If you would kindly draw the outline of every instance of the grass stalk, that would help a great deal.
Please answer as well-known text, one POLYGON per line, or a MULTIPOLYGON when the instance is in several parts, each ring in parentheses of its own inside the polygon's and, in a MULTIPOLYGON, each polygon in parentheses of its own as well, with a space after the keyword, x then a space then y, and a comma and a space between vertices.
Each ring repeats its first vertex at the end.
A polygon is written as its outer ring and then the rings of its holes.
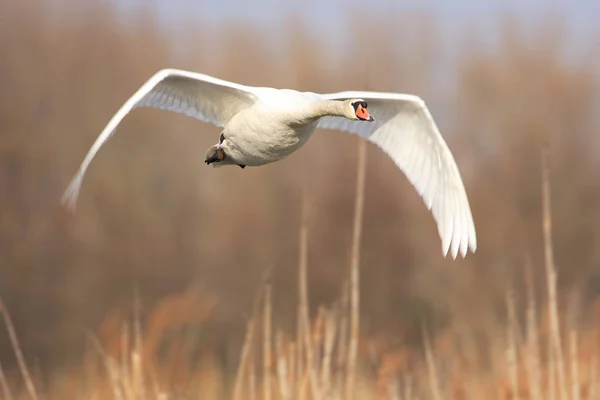
POLYGON ((322 390, 324 393, 325 397, 329 398, 332 394, 331 372, 333 353, 337 331, 336 316, 337 312, 334 310, 327 310, 325 316, 324 337, 324 346, 321 371, 321 380, 322 390))
POLYGON ((517 324, 516 320, 514 299, 512 291, 509 289, 506 295, 506 299, 508 315, 507 334, 508 341, 507 358, 510 382, 511 383, 512 399, 515 400, 519 400, 519 385, 518 374, 517 341, 516 337, 517 331, 517 324))
POLYGON ((276 362, 277 380, 279 387, 279 392, 282 399, 287 400, 291 399, 291 395, 290 391, 292 376, 291 371, 288 371, 288 365, 293 365, 287 360, 286 348, 283 342, 283 334, 278 330, 276 337, 276 362))
POLYGON ((271 299, 271 286, 266 284, 264 295, 264 306, 263 315, 264 319, 263 328, 263 396, 264 400, 271 400, 271 362, 272 358, 271 351, 271 306, 272 308, 271 299))
POLYGON ((525 279, 527 295, 526 326, 526 364, 529 388, 531 400, 542 400, 542 394, 540 374, 540 369, 541 365, 540 358, 539 331, 537 327, 537 316, 535 296, 535 290, 533 282, 533 267, 530 259, 528 257, 525 267, 525 279))
POLYGON ((423 334, 425 350, 426 361, 428 373, 429 383, 429 387, 431 395, 431 399, 436 400, 442 400, 437 369, 435 364, 435 360, 432 349, 430 339, 425 329, 423 329, 423 334))
POLYGON ((38 395, 24 358, 12 320, 3 300, 0 297, 0 311, 2 314, 7 330, 11 344, 13 350, 17 360, 20 371, 23 377, 28 394, 31 399, 36 400, 38 399, 38 395))
POLYGON ((304 190, 302 202, 302 211, 300 232, 299 257, 299 334, 299 346, 301 342, 305 350, 298 358, 306 357, 306 372, 308 375, 311 392, 314 399, 320 398, 319 389, 317 378, 317 372, 314 361, 310 324, 308 294, 308 278, 307 274, 308 264, 308 223, 309 207, 306 193, 304 190))
POLYGON ((0 387, 2 394, 2 398, 6 400, 13 400, 12 392, 9 385, 3 370, 2 366, 0 364, 0 387))
POLYGON ((335 377, 333 397, 335 399, 340 399, 343 393, 344 377, 345 366, 348 353, 348 344, 349 324, 348 320, 349 300, 349 283, 346 281, 343 286, 342 291, 340 305, 340 310, 338 318, 339 334, 339 339, 337 345, 337 355, 335 363, 336 367, 335 370, 336 372, 335 377))
POLYGON ((551 200, 550 191, 550 182, 548 170, 548 149, 545 145, 542 151, 541 163, 542 183, 542 218, 545 267, 547 278, 548 301, 551 335, 551 342, 553 358, 556 364, 556 373, 558 376, 558 383, 560 395, 562 400, 568 399, 565 369, 562 347, 558 309, 557 290, 557 274, 554 259, 552 240, 551 200))
POLYGON ((577 332, 574 328, 570 333, 569 337, 570 361, 571 393, 571 400, 580 400, 580 390, 579 371, 578 348, 578 341, 577 332))
POLYGON ((263 290, 270 278, 272 267, 267 267, 263 273, 254 299, 250 318, 247 323, 244 341, 242 348, 233 390, 233 399, 238 400, 243 398, 242 393, 244 379, 250 366, 251 358, 252 345, 254 341, 256 321, 258 317, 263 290))
POLYGON ((366 141, 359 137, 358 143, 357 176, 355 198, 355 204, 353 230, 350 265, 350 338, 348 350, 346 386, 346 399, 351 400, 354 396, 354 386, 356 374, 356 365, 358 349, 359 327, 359 303, 360 299, 359 295, 360 263, 360 249, 364 204, 364 192, 366 168, 366 141))
POLYGON ((138 290, 136 284, 134 295, 134 348, 131 354, 131 372, 132 380, 131 384, 133 389, 134 399, 142 399, 146 398, 143 369, 142 365, 143 361, 143 355, 141 319, 141 302, 138 290))

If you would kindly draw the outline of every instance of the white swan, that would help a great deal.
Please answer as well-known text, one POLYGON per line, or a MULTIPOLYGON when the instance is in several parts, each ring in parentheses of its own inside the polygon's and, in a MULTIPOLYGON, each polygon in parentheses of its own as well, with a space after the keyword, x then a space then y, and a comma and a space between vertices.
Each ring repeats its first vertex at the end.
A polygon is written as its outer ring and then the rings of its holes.
POLYGON ((468 248, 474 253, 477 247, 476 234, 468 199, 455 161, 422 99, 414 95, 360 91, 350 91, 331 94, 321 94, 284 89, 245 86, 198 73, 173 69, 164 69, 155 74, 130 97, 111 119, 91 147, 62 198, 62 203, 69 209, 74 209, 84 174, 94 156, 114 131, 123 118, 135 107, 152 107, 180 113, 223 127, 218 143, 207 150, 205 162, 215 167, 227 165, 258 166, 280 160, 297 150, 308 140, 316 128, 337 129, 357 134, 376 144, 387 153, 415 187, 432 213, 437 223, 444 257, 450 249, 454 260, 459 251, 464 258, 468 248))

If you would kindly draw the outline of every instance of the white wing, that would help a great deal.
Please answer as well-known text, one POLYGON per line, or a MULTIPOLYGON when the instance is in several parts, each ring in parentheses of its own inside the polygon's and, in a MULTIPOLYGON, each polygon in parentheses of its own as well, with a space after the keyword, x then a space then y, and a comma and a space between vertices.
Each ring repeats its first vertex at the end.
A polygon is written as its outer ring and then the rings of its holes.
POLYGON ((114 132, 116 128, 126 115, 135 108, 148 107, 161 109, 184 114, 194 118, 220 126, 224 126, 232 116, 243 109, 252 105, 257 99, 253 92, 253 88, 215 78, 207 75, 175 69, 165 69, 156 73, 145 83, 128 99, 107 124, 89 150, 78 171, 70 183, 62 198, 62 203, 70 209, 74 208, 83 178, 87 168, 98 151, 114 132))
POLYGON ((354 121, 339 117, 323 117, 318 124, 319 129, 337 129, 357 134, 376 144, 391 157, 399 168, 403 171, 422 197, 427 206, 432 212, 438 226, 438 231, 442 241, 442 251, 445 256, 450 248, 452 255, 455 259, 459 249, 464 258, 469 247, 474 253, 477 246, 476 234, 468 199, 455 161, 423 100, 416 96, 401 94, 353 91, 321 95, 322 99, 341 100, 352 98, 364 99, 367 103, 369 111, 375 122, 354 121))

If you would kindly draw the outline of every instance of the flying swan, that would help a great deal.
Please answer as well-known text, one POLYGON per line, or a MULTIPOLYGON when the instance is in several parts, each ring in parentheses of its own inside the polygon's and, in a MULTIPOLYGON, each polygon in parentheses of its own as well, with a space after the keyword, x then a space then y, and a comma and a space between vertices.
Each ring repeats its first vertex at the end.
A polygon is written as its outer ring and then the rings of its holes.
POLYGON ((380 147, 406 175, 421 196, 437 223, 444 257, 450 249, 454 260, 459 251, 464 258, 469 248, 474 254, 477 246, 476 234, 469 203, 457 165, 423 100, 415 95, 361 91, 348 91, 330 94, 322 94, 275 88, 246 86, 198 73, 175 69, 164 69, 157 72, 130 97, 110 120, 91 147, 62 197, 62 203, 67 209, 74 210, 84 175, 95 155, 112 134, 125 116, 135 108, 150 107, 180 113, 223 128, 218 143, 208 149, 205 159, 206 164, 216 167, 231 165, 242 167, 263 165, 281 160, 302 147, 317 128, 336 129, 359 135, 380 147))

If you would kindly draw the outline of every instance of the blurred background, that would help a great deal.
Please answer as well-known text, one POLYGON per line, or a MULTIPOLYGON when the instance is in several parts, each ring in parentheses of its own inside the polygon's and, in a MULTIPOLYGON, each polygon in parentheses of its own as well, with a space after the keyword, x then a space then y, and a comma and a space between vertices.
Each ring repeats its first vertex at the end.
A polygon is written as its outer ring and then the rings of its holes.
MULTIPOLYGON (((541 149, 548 142, 554 258, 558 275, 558 306, 563 326, 595 341, 594 310, 600 287, 600 85, 599 2, 493 1, 485 3, 420 1, 236 2, 113 0, 3 0, 0 11, 0 295, 10 315, 37 392, 62 393, 58 398, 77 398, 91 354, 123 355, 123 342, 133 319, 138 322, 145 362, 162 371, 156 381, 170 394, 203 381, 220 398, 231 390, 254 303, 269 271, 273 329, 292 342, 297 328, 299 241, 303 192, 309 200, 310 212, 306 219, 309 316, 314 321, 322 307, 330 307, 343 299, 349 276, 358 138, 342 132, 318 131, 302 150, 282 162, 258 168, 209 168, 203 163, 206 149, 216 142, 220 129, 184 116, 151 109, 134 110, 96 157, 85 178, 74 216, 65 214, 59 199, 99 132, 127 98, 157 70, 168 67, 187 69, 246 84, 325 92, 353 89, 416 93, 426 101, 459 166, 471 204, 478 235, 478 251, 464 259, 443 258, 434 219, 402 172, 375 145, 368 144, 364 214, 360 261, 360 314, 358 364, 366 386, 388 373, 393 382, 421 367, 424 326, 434 343, 434 355, 455 360, 467 354, 454 344, 459 337, 475 345, 476 368, 468 373, 494 375, 494 359, 505 357, 508 291, 513 294, 516 324, 524 325, 528 308, 526 271, 530 271, 542 340, 547 325, 545 261, 542 230, 541 149)), ((0 364, 14 393, 25 387, 8 333, 0 330, 0 364)))

